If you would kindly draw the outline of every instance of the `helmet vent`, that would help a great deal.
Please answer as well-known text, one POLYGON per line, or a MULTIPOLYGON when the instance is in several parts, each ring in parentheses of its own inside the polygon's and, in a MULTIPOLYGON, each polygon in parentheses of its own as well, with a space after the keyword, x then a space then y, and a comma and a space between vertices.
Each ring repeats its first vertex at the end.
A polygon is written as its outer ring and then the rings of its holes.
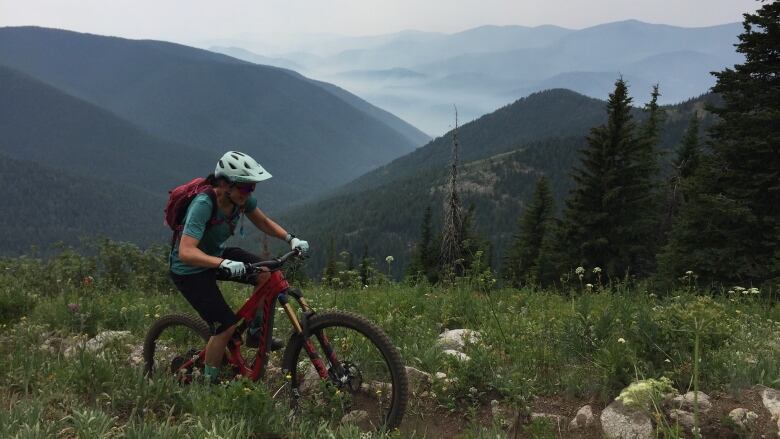
POLYGON ((234 153, 230 155, 232 156, 232 158, 236 160, 239 160, 239 157, 234 153))
POLYGON ((247 169, 251 169, 251 167, 245 160, 244 162, 244 167, 247 169))
POLYGON ((233 163, 229 163, 230 168, 234 170, 238 169, 233 163))
POLYGON ((225 168, 223 161, 220 158, 219 163, 219 167, 223 169, 225 168))
POLYGON ((235 154, 239 156, 244 157, 245 155, 243 153, 236 151, 232 153, 235 154))

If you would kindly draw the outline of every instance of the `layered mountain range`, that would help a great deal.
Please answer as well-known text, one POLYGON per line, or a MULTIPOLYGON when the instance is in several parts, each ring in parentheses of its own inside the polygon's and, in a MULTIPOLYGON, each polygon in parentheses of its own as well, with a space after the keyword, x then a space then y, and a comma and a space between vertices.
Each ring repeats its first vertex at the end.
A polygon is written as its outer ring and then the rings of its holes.
MULTIPOLYGON (((273 59, 265 58, 269 63, 281 65, 295 64, 307 75, 337 84, 396 114, 434 136, 438 136, 452 128, 454 121, 453 105, 457 105, 461 121, 470 121, 501 106, 537 91, 553 88, 566 88, 591 97, 604 98, 611 90, 615 78, 620 75, 634 88, 638 104, 647 101, 652 85, 659 83, 662 91, 660 103, 671 104, 705 93, 715 82, 709 73, 742 61, 733 47, 742 28, 739 23, 697 28, 688 28, 628 20, 599 25, 577 30, 553 26, 485 26, 451 34, 407 31, 382 36, 333 39, 319 38, 315 41, 299 44, 293 53, 275 52, 273 59)), ((267 45, 246 38, 243 49, 271 50, 267 45)), ((232 54, 240 58, 252 59, 252 55, 238 53, 234 47, 232 54)))
MULTIPOLYGON (((112 205, 92 205, 89 186, 102 191, 110 186, 120 200, 131 201, 136 215, 128 214, 123 234, 111 234, 117 238, 135 237, 144 245, 162 236, 162 207, 169 188, 213 171, 217 159, 228 149, 244 150, 263 164, 275 177, 262 187, 263 208, 273 213, 327 191, 412 150, 430 138, 398 118, 333 85, 306 78, 293 71, 253 64, 220 54, 166 42, 130 40, 42 28, 0 28, 0 155, 15 160, 2 176, 24 184, 26 174, 11 169, 41 169, 39 177, 53 171, 52 181, 81 181, 80 190, 85 196, 71 199, 92 221, 82 221, 63 214, 59 219, 73 235, 60 238, 73 243, 79 234, 94 234, 116 229, 103 224, 112 205), (139 218, 149 217, 161 226, 151 230, 139 218)), ((41 186, 33 200, 12 191, 3 212, 21 212, 31 203, 48 203, 54 195, 41 186)), ((32 230, 50 227, 49 222, 32 215, 25 221, 32 230)), ((3 253, 14 253, 19 247, 2 241, 3 253)), ((30 244, 47 244, 48 239, 29 240, 30 244)), ((18 244, 19 235, 6 237, 18 244)))

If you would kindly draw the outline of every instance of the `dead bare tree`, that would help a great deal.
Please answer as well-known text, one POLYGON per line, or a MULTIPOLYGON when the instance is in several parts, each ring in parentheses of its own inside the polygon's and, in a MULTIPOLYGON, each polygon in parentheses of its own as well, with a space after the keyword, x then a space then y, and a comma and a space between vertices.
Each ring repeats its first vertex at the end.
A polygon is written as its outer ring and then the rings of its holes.
POLYGON ((452 133, 452 157, 451 172, 448 189, 448 195, 444 207, 443 235, 442 239, 441 256, 442 267, 444 274, 450 270, 456 275, 463 275, 462 245, 463 223, 461 203, 458 188, 458 163, 459 159, 458 126, 458 120, 457 107, 455 107, 455 127, 452 133))

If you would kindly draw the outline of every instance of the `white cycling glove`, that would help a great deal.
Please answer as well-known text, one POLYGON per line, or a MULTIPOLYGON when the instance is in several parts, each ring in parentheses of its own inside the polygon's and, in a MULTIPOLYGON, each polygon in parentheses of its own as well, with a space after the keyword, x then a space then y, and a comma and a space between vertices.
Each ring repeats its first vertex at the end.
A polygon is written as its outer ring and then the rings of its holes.
POLYGON ((301 252, 305 254, 309 252, 309 245, 307 241, 301 240, 294 236, 288 233, 286 241, 291 244, 291 249, 300 249, 301 252))
POLYGON ((224 259, 219 266, 219 269, 228 272, 229 276, 234 278, 243 276, 246 272, 246 267, 245 263, 228 259, 224 259))

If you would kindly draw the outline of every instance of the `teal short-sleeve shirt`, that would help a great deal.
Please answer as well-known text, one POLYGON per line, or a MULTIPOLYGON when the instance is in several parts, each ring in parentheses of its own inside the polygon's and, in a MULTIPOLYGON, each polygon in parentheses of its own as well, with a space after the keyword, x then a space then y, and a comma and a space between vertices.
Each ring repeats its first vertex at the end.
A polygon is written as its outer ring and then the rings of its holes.
MULTIPOLYGON (((235 229, 242 213, 237 206, 230 215, 225 215, 221 210, 217 209, 217 219, 223 221, 210 227, 206 227, 210 220, 213 208, 211 199, 207 194, 203 193, 196 196, 188 207, 184 223, 183 234, 199 240, 198 248, 205 253, 212 256, 220 257, 224 250, 226 242, 231 235, 231 228, 235 229)), ((179 247, 180 241, 177 241, 171 254, 170 265, 172 272, 179 275, 184 275, 196 273, 208 270, 208 268, 192 266, 181 261, 179 257, 179 247)), ((250 196, 245 203, 244 212, 252 212, 257 206, 257 201, 254 196, 250 196)))

